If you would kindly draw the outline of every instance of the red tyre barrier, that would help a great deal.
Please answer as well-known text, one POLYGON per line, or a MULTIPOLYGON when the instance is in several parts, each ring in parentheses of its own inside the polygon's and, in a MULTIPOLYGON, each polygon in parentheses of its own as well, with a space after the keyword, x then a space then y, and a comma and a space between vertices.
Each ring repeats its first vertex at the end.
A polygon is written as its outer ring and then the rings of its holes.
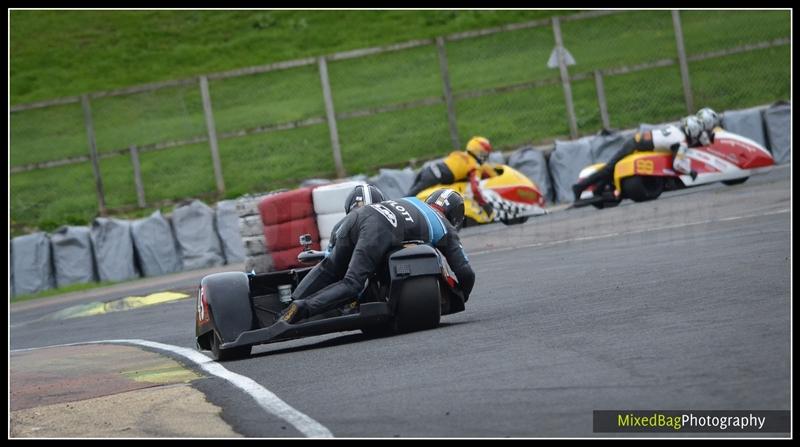
POLYGON ((320 238, 315 218, 311 216, 300 219, 286 222, 274 225, 264 225, 265 242, 269 252, 275 252, 294 247, 300 246, 299 237, 304 234, 310 234, 313 241, 319 242, 320 238))
POLYGON ((312 187, 297 189, 276 194, 270 195, 261 200, 258 206, 263 225, 273 225, 299 219, 313 215, 312 187))
MULTIPOLYGON (((297 255, 303 251, 303 247, 298 246, 284 250, 271 253, 272 258, 275 270, 284 270, 292 268, 306 267, 309 265, 300 264, 297 260, 297 255)), ((315 241, 311 246, 312 249, 317 250, 321 250, 319 241, 315 241)))

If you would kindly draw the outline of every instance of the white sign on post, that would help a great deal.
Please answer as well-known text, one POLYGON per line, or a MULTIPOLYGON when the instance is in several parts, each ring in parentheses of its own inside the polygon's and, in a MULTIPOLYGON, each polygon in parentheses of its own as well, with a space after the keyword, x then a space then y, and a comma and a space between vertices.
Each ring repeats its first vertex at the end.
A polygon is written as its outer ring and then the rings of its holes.
MULTIPOLYGON (((558 58, 557 47, 552 50, 552 51, 547 63, 548 68, 558 68, 558 58)), ((569 66, 575 65, 576 63, 573 57, 566 48, 563 48, 564 54, 564 60, 566 65, 569 66)))

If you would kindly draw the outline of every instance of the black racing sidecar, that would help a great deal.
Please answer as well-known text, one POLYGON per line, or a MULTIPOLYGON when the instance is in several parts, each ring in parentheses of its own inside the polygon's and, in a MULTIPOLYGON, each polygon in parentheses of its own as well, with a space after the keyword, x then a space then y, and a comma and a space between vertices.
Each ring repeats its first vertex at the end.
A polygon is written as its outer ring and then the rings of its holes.
POLYGON ((378 336, 433 328, 439 325, 440 316, 460 312, 465 309, 463 296, 457 287, 457 280, 441 254, 433 247, 414 241, 389 254, 381 269, 370 278, 363 293, 349 304, 291 325, 277 319, 280 313, 289 303, 288 299, 281 300, 281 295, 288 298, 289 289, 293 291, 312 267, 308 267, 258 274, 227 272, 209 275, 203 278, 199 287, 195 311, 197 348, 201 350, 211 350, 216 360, 230 360, 249 356, 253 345, 269 343, 341 331, 360 330, 366 334, 378 336))

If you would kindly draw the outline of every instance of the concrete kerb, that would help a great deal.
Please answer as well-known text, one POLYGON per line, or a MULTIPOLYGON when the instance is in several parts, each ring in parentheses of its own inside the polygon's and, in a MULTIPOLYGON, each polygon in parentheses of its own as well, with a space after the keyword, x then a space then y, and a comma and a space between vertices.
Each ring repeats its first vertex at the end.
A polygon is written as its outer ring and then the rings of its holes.
POLYGON ((139 346, 120 344, 95 344, 52 347, 12 352, 13 360, 9 365, 15 386, 10 391, 10 437, 174 437, 178 436, 207 437, 240 437, 221 417, 221 408, 210 402, 204 394, 190 384, 204 375, 164 353, 139 346))

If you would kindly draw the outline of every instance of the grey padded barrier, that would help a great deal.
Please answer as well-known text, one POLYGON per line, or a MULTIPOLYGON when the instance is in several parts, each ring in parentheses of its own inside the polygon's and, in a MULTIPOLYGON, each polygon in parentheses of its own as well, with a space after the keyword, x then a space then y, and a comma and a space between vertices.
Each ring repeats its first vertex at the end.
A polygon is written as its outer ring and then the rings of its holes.
MULTIPOLYGON (((671 125, 676 127, 680 127, 680 120, 676 121, 668 122, 657 124, 652 124, 644 123, 640 124, 636 131, 640 132, 649 131, 660 129, 671 125)), ((634 135, 634 131, 630 131, 629 135, 632 136, 634 135)))
POLYGON ((593 163, 592 152, 592 141, 595 137, 591 136, 572 141, 564 141, 556 140, 555 144, 555 148, 550 154, 548 164, 553 182, 553 186, 555 197, 557 203, 569 203, 573 202, 574 198, 571 187, 577 180, 581 170, 587 166, 593 163))
POLYGON ((763 110, 763 117, 766 129, 766 133, 769 146, 776 164, 782 164, 790 162, 791 158, 791 134, 790 130, 791 108, 789 102, 778 102, 763 110))
POLYGON ((189 270, 224 265, 225 261, 220 241, 215 228, 215 211, 199 200, 195 200, 188 204, 175 208, 172 214, 173 227, 181 254, 184 270, 189 270))
POLYGON ((614 156, 622 147, 625 142, 634 135, 632 132, 614 132, 606 135, 599 135, 589 141, 591 142, 592 159, 594 163, 606 162, 614 156))
POLYGON ((216 226, 225 259, 228 264, 241 262, 245 260, 245 253, 242 238, 239 232, 239 219, 237 211, 237 205, 235 200, 224 201, 218 202, 216 206, 216 226))
POLYGON ((307 179, 301 182, 299 186, 300 188, 311 187, 326 185, 332 183, 332 181, 328 179, 323 179, 313 178, 311 179, 307 179))
POLYGON ((53 265, 55 274, 56 286, 60 288, 74 283, 88 283, 96 280, 94 261, 91 242, 90 231, 89 227, 71 226, 62 226, 50 235, 52 249, 53 265))
POLYGON ((103 217, 93 219, 90 234, 97 270, 98 280, 103 281, 123 281, 139 277, 135 263, 133 241, 131 234, 131 221, 103 217))
POLYGON ((149 217, 133 221, 131 225, 131 234, 143 275, 149 277, 182 271, 182 263, 170 223, 159 211, 155 211, 149 217))
POLYGON ((494 151, 490 153, 490 154, 487 161, 488 163, 499 164, 507 164, 506 158, 502 152, 496 151, 494 151))
POLYGON ((368 182, 368 176, 364 174, 358 174, 351 176, 344 179, 342 180, 345 181, 353 181, 364 182, 368 182))
POLYGON ((552 184, 550 178, 546 159, 543 152, 531 146, 527 146, 519 149, 510 154, 508 158, 507 165, 519 171, 534 182, 545 197, 547 204, 551 204, 554 200, 552 184))
POLYGON ((378 175, 369 178, 368 182, 379 188, 386 199, 398 199, 406 196, 413 183, 416 173, 410 168, 406 168, 401 170, 393 169, 380 169, 378 175))
POLYGON ((12 240, 9 240, 9 280, 10 284, 9 285, 11 297, 17 296, 16 295, 14 283, 14 271, 13 256, 14 258, 13 249, 13 245, 12 240))
POLYGON ((767 148, 762 115, 762 108, 752 108, 741 110, 725 111, 722 116, 722 127, 726 130, 753 140, 767 148))
POLYGON ((669 123, 659 124, 657 124, 641 123, 636 131, 640 132, 651 131, 665 126, 669 123))
POLYGON ((12 238, 11 244, 13 291, 16 296, 36 293, 53 288, 55 284, 53 273, 50 240, 46 233, 41 232, 12 238))

